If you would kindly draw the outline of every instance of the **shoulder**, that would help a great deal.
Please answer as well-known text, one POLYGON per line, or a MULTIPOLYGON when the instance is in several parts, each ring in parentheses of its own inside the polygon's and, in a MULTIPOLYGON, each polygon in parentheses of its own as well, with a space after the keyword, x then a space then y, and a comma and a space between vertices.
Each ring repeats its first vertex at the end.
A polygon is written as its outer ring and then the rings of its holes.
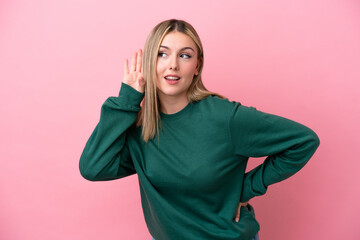
POLYGON ((211 95, 206 98, 200 101, 199 106, 200 104, 201 108, 209 114, 209 117, 220 118, 218 117, 223 116, 223 119, 227 121, 235 121, 233 120, 247 122, 253 124, 260 120, 265 114, 264 112, 260 111, 256 108, 251 106, 246 106, 237 101, 230 100, 227 98, 221 98, 215 95, 211 95))
POLYGON ((201 114, 202 116, 206 116, 209 120, 212 119, 212 120, 217 119, 228 119, 231 114, 234 110, 234 108, 237 108, 241 106, 241 103, 236 101, 232 101, 227 98, 221 98, 215 95, 209 95, 209 96, 201 100, 194 103, 195 108, 197 113, 201 114))
POLYGON ((217 112, 219 113, 221 112, 225 114, 230 112, 234 110, 234 108, 237 108, 242 106, 240 102, 236 101, 232 101, 227 98, 221 98, 215 95, 211 95, 207 97, 200 101, 199 100, 199 105, 203 105, 202 106, 217 112))

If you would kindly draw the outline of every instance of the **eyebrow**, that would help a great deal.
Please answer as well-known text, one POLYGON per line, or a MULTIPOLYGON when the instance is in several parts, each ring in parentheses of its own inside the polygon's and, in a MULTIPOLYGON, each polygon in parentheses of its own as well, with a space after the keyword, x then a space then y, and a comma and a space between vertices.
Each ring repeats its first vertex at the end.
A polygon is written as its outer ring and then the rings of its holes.
MULTIPOLYGON (((179 50, 182 51, 188 49, 193 50, 191 51, 195 52, 193 48, 189 47, 185 47, 179 50)), ((169 47, 161 45, 160 48, 164 48, 169 50, 169 47)))

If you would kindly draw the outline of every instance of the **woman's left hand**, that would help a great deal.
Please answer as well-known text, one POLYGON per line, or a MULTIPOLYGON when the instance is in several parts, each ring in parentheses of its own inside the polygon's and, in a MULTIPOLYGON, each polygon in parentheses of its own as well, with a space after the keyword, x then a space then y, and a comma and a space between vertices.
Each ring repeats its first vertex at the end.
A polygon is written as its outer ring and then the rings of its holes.
POLYGON ((244 202, 243 204, 243 202, 239 202, 239 205, 238 206, 236 215, 235 220, 237 222, 239 222, 240 216, 240 209, 242 206, 245 207, 248 205, 248 202, 244 202))

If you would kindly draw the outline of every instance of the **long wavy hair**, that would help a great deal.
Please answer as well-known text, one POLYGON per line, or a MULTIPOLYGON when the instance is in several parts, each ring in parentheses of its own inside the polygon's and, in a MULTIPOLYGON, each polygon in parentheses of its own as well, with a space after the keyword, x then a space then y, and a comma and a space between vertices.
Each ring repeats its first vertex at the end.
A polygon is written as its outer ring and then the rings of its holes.
POLYGON ((137 126, 142 126, 142 136, 145 142, 147 142, 155 137, 159 131, 159 126, 161 129, 161 122, 159 110, 159 101, 157 93, 156 79, 157 79, 156 69, 159 47, 164 37, 171 32, 180 32, 185 34, 191 38, 195 43, 198 51, 199 69, 198 75, 195 75, 187 92, 187 97, 190 102, 198 101, 203 99, 210 95, 214 95, 224 99, 225 97, 219 94, 207 90, 202 81, 201 74, 204 62, 204 56, 202 44, 196 30, 188 23, 182 20, 172 19, 161 22, 155 26, 149 34, 145 43, 143 57, 143 75, 146 82, 144 99, 142 103, 142 107, 138 115, 137 122, 137 126))

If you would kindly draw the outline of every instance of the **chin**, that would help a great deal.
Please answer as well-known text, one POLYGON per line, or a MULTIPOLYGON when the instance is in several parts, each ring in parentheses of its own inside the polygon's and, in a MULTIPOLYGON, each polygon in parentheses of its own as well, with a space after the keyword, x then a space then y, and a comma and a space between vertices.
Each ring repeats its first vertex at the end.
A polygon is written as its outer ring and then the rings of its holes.
POLYGON ((161 89, 158 89, 158 92, 163 95, 166 96, 176 96, 183 95, 184 91, 181 89, 174 89, 165 88, 161 89))
POLYGON ((161 95, 168 96, 182 96, 186 95, 187 90, 190 86, 192 84, 187 84, 189 85, 188 87, 186 83, 184 86, 184 83, 180 83, 177 85, 170 85, 166 82, 162 84, 161 83, 160 88, 158 86, 157 90, 161 95))
POLYGON ((180 95, 180 92, 176 91, 161 91, 161 94, 165 96, 176 96, 180 95))

